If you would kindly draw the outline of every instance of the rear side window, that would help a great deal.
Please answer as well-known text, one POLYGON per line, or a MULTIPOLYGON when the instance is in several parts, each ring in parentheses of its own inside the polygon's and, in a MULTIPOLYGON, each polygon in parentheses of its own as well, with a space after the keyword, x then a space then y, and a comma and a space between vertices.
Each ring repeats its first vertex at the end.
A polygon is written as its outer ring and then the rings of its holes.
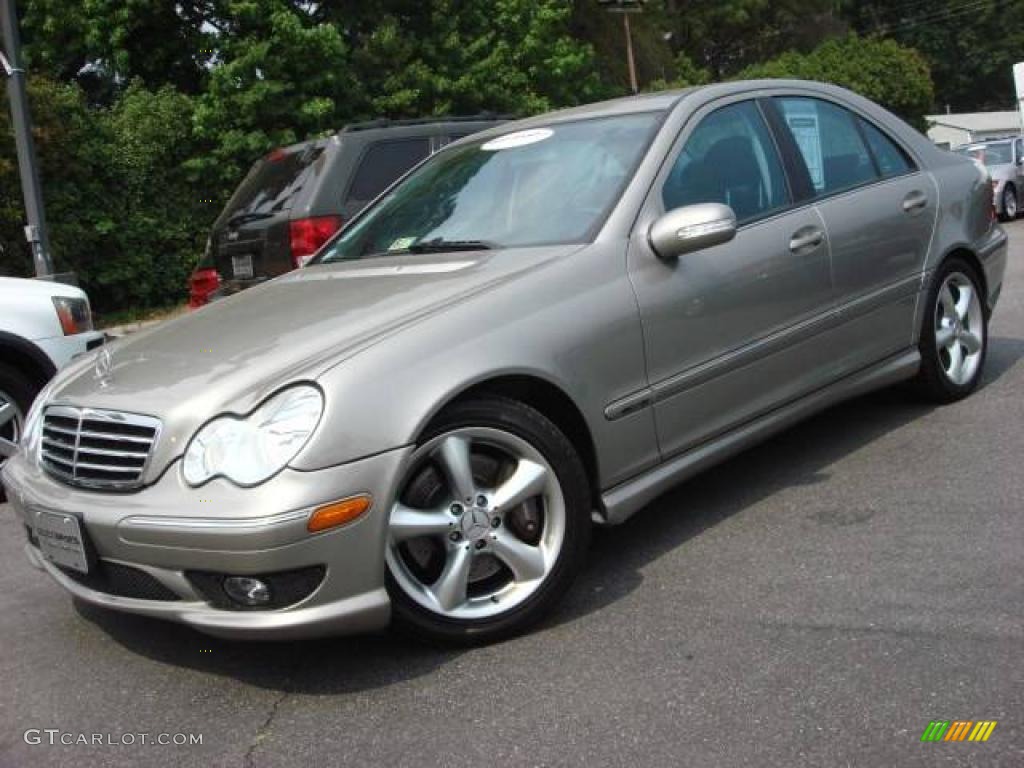
POLYGON ((695 128, 680 152, 662 189, 662 199, 666 210, 703 202, 719 202, 731 206, 740 224, 761 217, 789 204, 789 196, 782 165, 773 142, 759 110, 753 102, 747 101, 721 108, 711 113, 695 128))
POLYGON ((290 209, 300 191, 314 180, 324 169, 323 147, 310 145, 296 150, 275 150, 262 159, 256 162, 229 201, 226 210, 229 217, 251 214, 261 217, 290 209))
POLYGON ((428 137, 379 142, 371 145, 363 155, 351 183, 345 200, 346 212, 350 215, 375 198, 402 175, 430 153, 430 141, 428 137), (356 210, 350 210, 351 206, 357 206, 356 210))
POLYGON ((878 165, 879 170, 884 179, 901 175, 913 171, 913 165, 903 151, 888 137, 872 124, 857 116, 858 123, 878 165))
POLYGON ((807 168, 811 182, 817 195, 826 195, 858 186, 878 178, 872 159, 855 125, 853 115, 845 109, 820 99, 787 97, 777 99, 782 116, 794 139, 807 168))

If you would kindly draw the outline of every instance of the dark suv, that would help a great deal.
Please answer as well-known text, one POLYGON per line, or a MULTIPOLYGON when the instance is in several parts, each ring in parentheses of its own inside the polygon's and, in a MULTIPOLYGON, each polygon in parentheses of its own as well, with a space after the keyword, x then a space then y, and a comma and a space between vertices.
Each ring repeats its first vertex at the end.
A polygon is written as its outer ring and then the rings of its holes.
POLYGON ((506 121, 507 116, 482 115, 471 117, 394 121, 381 120, 349 125, 334 135, 277 149, 255 162, 215 222, 203 257, 189 281, 191 307, 198 307, 219 296, 230 294, 304 265, 328 238, 411 167, 452 141, 506 121))

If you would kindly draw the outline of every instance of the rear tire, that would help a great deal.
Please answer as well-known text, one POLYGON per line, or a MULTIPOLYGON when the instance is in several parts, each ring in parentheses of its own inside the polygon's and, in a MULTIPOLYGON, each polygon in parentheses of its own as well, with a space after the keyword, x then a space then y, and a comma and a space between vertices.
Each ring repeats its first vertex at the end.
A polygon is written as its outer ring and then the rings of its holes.
POLYGON ((1016 219, 1019 214, 1019 202, 1015 188, 1012 184, 1007 184, 1002 195, 1002 214, 1001 218, 1005 221, 1012 221, 1016 219))
MULTIPOLYGON (((28 411, 40 388, 20 371, 6 364, 0 363, 0 466, 12 455, 21 436, 28 411)), ((0 485, 0 504, 7 500, 2 485, 0 485)))
POLYGON ((980 278, 972 264, 960 257, 953 257, 942 263, 935 272, 927 298, 926 311, 919 343, 921 366, 916 381, 919 390, 926 399, 939 403, 950 403, 966 397, 977 388, 983 372, 988 340, 988 309, 980 278))
POLYGON ((387 543, 388 585, 396 628, 425 640, 464 645, 491 642, 519 633, 542 618, 563 597, 584 563, 591 535, 591 498, 585 469, 573 445, 551 421, 535 409, 517 401, 499 397, 483 397, 457 402, 445 410, 425 431, 399 485, 398 497, 391 511, 387 543))

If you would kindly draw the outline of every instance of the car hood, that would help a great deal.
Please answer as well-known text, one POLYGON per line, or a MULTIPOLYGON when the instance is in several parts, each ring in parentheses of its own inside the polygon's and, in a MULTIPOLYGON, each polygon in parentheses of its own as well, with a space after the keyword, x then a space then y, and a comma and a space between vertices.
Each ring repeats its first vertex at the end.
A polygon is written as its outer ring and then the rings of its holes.
POLYGON ((158 471, 183 448, 198 426, 220 412, 247 413, 268 395, 289 382, 315 379, 322 372, 381 340, 450 306, 501 286, 581 247, 573 245, 467 252, 439 255, 406 255, 315 266, 300 270, 108 345, 109 365, 105 373, 94 363, 76 365, 58 380, 49 401, 154 415, 163 420, 162 438, 150 471, 158 471))

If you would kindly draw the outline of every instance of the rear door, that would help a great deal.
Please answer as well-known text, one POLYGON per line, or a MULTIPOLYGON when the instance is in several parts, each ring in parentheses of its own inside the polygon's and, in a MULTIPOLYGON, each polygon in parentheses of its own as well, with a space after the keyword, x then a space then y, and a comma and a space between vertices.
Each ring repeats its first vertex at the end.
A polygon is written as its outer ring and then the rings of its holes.
POLYGON ((231 293, 255 282, 287 272, 294 267, 291 259, 288 224, 293 208, 299 209, 327 168, 328 159, 324 142, 316 142, 273 151, 254 164, 235 192, 215 224, 211 239, 212 253, 226 293, 231 293))
POLYGON ((875 123, 843 105, 820 98, 800 96, 779 96, 774 99, 784 130, 788 128, 798 148, 831 244, 833 279, 840 319, 836 337, 839 373, 849 373, 911 346, 917 294, 935 220, 937 193, 932 178, 918 168, 907 150, 875 123))

